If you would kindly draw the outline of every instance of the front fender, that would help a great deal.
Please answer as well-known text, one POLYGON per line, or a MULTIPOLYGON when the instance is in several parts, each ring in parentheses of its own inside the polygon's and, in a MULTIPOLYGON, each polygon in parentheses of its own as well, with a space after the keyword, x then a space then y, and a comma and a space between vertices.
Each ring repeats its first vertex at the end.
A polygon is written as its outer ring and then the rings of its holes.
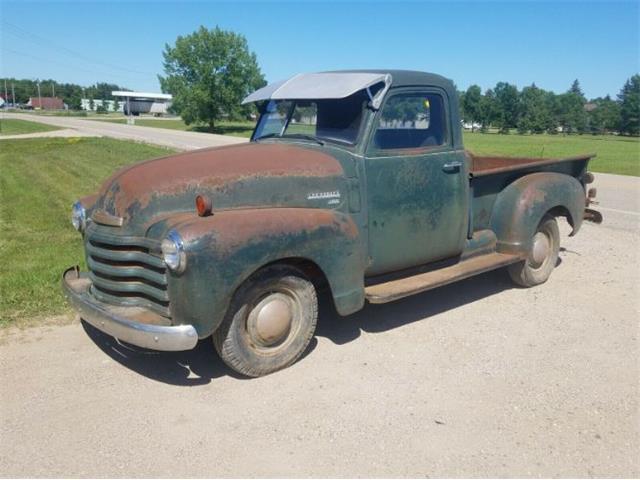
POLYGON ((268 264, 279 260, 292 258, 310 260, 321 269, 327 278, 338 312, 345 315, 361 309, 364 303, 364 259, 358 229, 351 217, 338 211, 308 208, 267 208, 219 211, 208 217, 192 217, 173 226, 183 238, 187 257, 187 268, 183 274, 169 281, 172 315, 182 323, 193 323, 201 337, 211 334, 222 321, 235 290, 255 271, 268 264))
POLYGON ((539 172, 523 176, 512 183, 499 193, 493 208, 491 218, 491 227, 498 239, 498 251, 505 253, 522 254, 529 251, 531 240, 543 216, 549 211, 566 216, 573 229, 571 235, 576 234, 582 224, 585 205, 585 191, 583 185, 574 177, 564 174, 552 172, 539 172))

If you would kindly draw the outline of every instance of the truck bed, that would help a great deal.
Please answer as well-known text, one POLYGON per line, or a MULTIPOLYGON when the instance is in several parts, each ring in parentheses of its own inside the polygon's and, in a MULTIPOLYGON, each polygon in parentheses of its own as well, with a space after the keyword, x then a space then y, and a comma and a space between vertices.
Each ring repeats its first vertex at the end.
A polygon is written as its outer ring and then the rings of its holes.
POLYGON ((586 154, 572 157, 560 158, 542 158, 520 157, 490 156, 484 156, 476 155, 468 151, 466 152, 470 159, 470 172, 473 177, 483 176, 520 170, 533 169, 540 167, 567 162, 575 162, 586 161, 594 157, 596 154, 586 154))
POLYGON ((490 228, 490 220, 493 206, 498 194, 511 183, 520 177, 534 172, 555 172, 565 174, 579 179, 586 170, 589 161, 596 154, 587 154, 564 158, 541 158, 519 157, 489 156, 482 156, 466 151, 471 179, 470 183, 472 199, 470 206, 470 234, 478 230, 490 228))

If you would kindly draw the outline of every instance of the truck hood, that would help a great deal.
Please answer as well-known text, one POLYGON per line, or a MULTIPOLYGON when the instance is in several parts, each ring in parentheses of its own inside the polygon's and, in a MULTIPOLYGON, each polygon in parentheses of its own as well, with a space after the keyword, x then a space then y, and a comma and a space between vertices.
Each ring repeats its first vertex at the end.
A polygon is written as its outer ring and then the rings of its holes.
POLYGON ((143 225, 147 227, 155 221, 180 212, 195 212, 195 197, 200 194, 208 196, 212 201, 214 210, 248 207, 337 207, 346 197, 344 190, 345 180, 343 167, 336 157, 309 147, 279 143, 251 143, 219 148, 206 149, 183 153, 140 163, 120 170, 104 183, 93 210, 100 210, 108 215, 121 218, 124 228, 138 230, 143 225))

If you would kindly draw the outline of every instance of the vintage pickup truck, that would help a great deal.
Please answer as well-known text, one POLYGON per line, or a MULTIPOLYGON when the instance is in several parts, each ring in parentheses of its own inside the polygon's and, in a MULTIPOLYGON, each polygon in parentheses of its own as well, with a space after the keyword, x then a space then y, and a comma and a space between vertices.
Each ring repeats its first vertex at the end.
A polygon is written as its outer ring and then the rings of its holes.
POLYGON ((211 336, 221 359, 236 371, 249 376, 261 376, 293 364, 313 338, 318 314, 317 288, 328 288, 338 313, 344 317, 361 309, 365 303, 389 302, 504 266, 516 284, 530 288, 546 281, 557 263, 560 239, 556 217, 565 217, 575 234, 585 219, 600 223, 602 215, 588 208, 596 189, 585 190, 594 177, 586 168, 592 154, 561 159, 482 157, 464 151, 457 95, 452 82, 438 75, 409 71, 341 71, 298 75, 286 81, 269 85, 249 95, 244 102, 256 102, 261 113, 250 143, 188 152, 148 161, 122 169, 105 182, 99 193, 74 203, 71 222, 83 236, 88 272, 72 267, 63 274, 63 291, 85 321, 122 341, 150 349, 170 351, 192 349, 200 339, 211 336))

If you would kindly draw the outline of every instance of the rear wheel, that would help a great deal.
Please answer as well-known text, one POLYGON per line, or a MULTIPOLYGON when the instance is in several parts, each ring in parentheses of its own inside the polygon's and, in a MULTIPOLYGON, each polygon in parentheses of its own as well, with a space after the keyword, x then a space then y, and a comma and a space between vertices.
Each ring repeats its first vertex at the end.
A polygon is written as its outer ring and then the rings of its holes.
POLYGON ((559 231, 556 219, 552 216, 547 214, 542 219, 532 239, 530 251, 526 260, 509 266, 508 271, 511 278, 516 284, 525 287, 531 287, 546 282, 556 265, 559 253, 560 243, 560 238, 559 231))
POLYGON ((214 344, 222 360, 235 371, 248 376, 255 377, 265 375, 284 368, 294 363, 302 354, 307 347, 314 333, 317 321, 318 308, 316 292, 312 283, 296 268, 285 266, 273 266, 263 270, 245 282, 236 293, 223 323, 213 335, 214 344))

